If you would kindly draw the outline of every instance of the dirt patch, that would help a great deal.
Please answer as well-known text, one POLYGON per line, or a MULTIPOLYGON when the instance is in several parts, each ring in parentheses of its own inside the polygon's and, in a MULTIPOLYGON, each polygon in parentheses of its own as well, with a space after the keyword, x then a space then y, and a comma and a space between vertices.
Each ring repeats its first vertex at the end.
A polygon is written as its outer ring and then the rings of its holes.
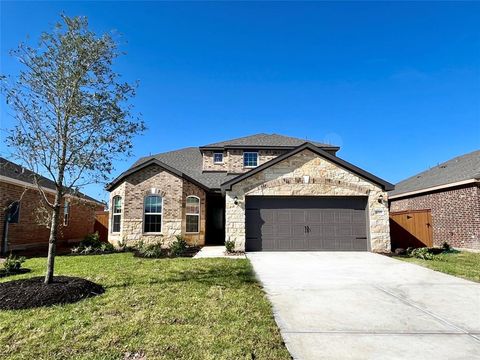
POLYGON ((51 284, 47 285, 43 283, 45 277, 36 277, 0 283, 0 309, 6 310, 25 309, 58 304, 71 303, 76 302, 83 299, 101 294, 105 291, 102 286, 82 278, 62 276, 56 276, 51 284))

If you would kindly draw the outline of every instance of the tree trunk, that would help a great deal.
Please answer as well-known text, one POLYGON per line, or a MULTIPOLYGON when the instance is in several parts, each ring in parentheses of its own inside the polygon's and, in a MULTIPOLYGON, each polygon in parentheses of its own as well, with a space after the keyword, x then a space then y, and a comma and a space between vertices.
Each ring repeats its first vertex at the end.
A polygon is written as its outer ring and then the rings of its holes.
POLYGON ((58 231, 60 212, 60 206, 62 197, 58 190, 55 197, 54 207, 52 211, 52 215, 50 231, 48 252, 47 265, 47 269, 44 282, 45 284, 49 284, 53 281, 54 267, 54 263, 56 252, 56 243, 58 231))

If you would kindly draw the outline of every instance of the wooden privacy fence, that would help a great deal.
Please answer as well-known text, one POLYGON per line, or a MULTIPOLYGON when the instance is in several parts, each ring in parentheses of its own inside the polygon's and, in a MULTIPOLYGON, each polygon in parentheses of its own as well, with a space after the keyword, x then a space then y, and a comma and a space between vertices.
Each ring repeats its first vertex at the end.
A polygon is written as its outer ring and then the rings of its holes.
POLYGON ((108 230, 109 212, 107 211, 96 211, 95 215, 94 232, 98 232, 99 234, 100 240, 106 242, 108 241, 108 230))
POLYGON ((397 248, 420 247, 431 247, 433 244, 432 227, 431 210, 411 210, 409 211, 394 212, 390 213, 390 226, 392 250, 397 248))

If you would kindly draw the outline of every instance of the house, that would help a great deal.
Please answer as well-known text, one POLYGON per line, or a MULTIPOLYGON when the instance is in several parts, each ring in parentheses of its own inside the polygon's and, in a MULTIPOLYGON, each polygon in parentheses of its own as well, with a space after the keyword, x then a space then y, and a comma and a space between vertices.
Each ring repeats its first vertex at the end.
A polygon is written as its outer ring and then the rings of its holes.
MULTIPOLYGON (((50 230, 46 226, 48 222, 46 209, 34 180, 36 176, 49 201, 53 202, 55 191, 55 183, 49 179, 34 173, 0 156, 0 223, 2 234, 0 250, 3 255, 11 252, 27 254, 46 254, 50 230)), ((105 205, 98 201, 81 193, 75 194, 67 194, 61 210, 61 222, 57 244, 60 252, 64 249, 70 248, 73 244, 94 231, 95 211, 104 209, 105 205)))
POLYGON ((394 231, 392 231, 392 242, 398 242, 397 246, 404 247, 416 244, 402 243, 410 233, 425 246, 441 246, 445 241, 457 248, 480 250, 480 150, 457 157, 402 181, 395 185, 395 190, 389 192, 391 217, 395 220, 394 226, 399 226, 400 230, 406 230, 401 239, 397 239, 394 231))
POLYGON ((393 189, 393 185, 337 157, 338 147, 317 142, 273 134, 258 134, 198 147, 191 147, 142 158, 108 185, 111 212, 109 231, 109 241, 114 244, 138 241, 168 243, 181 234, 189 244, 222 244, 226 241, 233 241, 237 250, 257 251, 264 250, 278 251, 297 250, 352 250, 385 252, 390 250, 389 221, 386 192, 393 189))

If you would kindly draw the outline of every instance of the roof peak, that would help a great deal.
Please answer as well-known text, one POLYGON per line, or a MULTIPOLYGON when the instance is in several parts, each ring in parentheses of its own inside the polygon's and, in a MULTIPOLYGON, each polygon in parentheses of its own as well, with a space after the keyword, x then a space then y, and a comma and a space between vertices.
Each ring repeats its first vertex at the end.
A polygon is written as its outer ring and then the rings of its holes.
POLYGON ((212 148, 238 147, 242 146, 253 147, 257 146, 260 147, 269 147, 273 148, 278 147, 290 148, 298 146, 306 142, 309 142, 316 146, 326 148, 338 148, 336 146, 315 141, 308 139, 304 139, 273 133, 269 134, 265 133, 259 133, 241 137, 200 146, 201 149, 212 148))

